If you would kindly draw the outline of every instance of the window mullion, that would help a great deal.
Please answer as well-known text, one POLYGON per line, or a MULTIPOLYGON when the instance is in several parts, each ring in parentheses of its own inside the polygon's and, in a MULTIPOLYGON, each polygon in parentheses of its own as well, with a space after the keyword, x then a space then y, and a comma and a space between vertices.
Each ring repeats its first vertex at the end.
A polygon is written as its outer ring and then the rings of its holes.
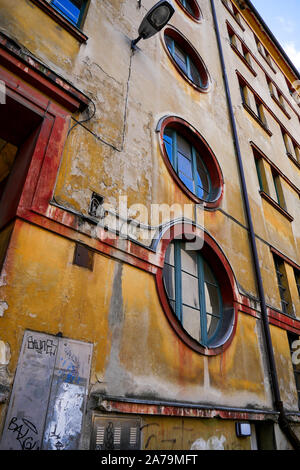
POLYGON ((177 145, 177 134, 175 130, 174 129, 172 136, 172 147, 173 159, 175 172, 178 173, 178 162, 177 145))
POLYGON ((174 245, 174 250, 175 272, 175 312, 178 319, 182 324, 182 283, 181 260, 181 255, 180 251, 181 245, 179 242, 175 242, 174 245))
POLYGON ((204 275, 204 271, 203 260, 200 254, 198 253, 197 255, 198 273, 199 296, 200 310, 200 317, 201 337, 201 341, 205 346, 207 343, 207 326, 206 309, 205 294, 205 290, 204 285, 205 287, 204 275))
POLYGON ((197 179, 197 167, 196 152, 194 147, 193 146, 191 147, 192 151, 192 171, 194 183, 194 193, 198 196, 199 196, 198 192, 197 179))
POLYGON ((187 53, 186 55, 186 60, 187 74, 188 78, 193 81, 192 75, 191 74, 190 59, 187 53))

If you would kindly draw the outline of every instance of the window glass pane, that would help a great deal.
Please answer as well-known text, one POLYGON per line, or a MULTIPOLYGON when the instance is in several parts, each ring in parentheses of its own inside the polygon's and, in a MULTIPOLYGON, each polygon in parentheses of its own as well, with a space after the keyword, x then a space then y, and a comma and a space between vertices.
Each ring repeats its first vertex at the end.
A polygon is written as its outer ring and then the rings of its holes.
POLYGON ((215 333, 219 323, 219 318, 214 317, 208 314, 207 317, 207 336, 208 340, 212 338, 212 337, 215 333))
POLYGON ((166 251, 165 260, 165 262, 173 266, 174 266, 174 244, 172 243, 170 243, 166 251))
POLYGON ((190 191, 194 193, 195 192, 194 187, 194 185, 193 180, 190 179, 186 177, 183 173, 179 172, 178 175, 181 180, 190 191))
POLYGON ((58 9, 66 16, 75 24, 77 24, 79 20, 81 10, 83 2, 79 0, 52 0, 52 5, 58 9))
POLYGON ((165 287, 169 300, 171 300, 175 301, 175 272, 174 268, 166 264, 165 265, 163 269, 163 276, 165 287))
POLYGON ((206 282, 211 284, 217 287, 216 279, 215 278, 210 268, 206 262, 204 261, 203 260, 204 270, 204 279, 206 282))
POLYGON ((173 160, 172 141, 173 143, 172 135, 172 131, 167 129, 166 129, 164 133, 163 139, 168 157, 172 164, 173 166, 173 160))
POLYGON ((178 133, 177 138, 177 144, 178 152, 179 152, 183 155, 190 160, 191 160, 192 156, 192 152, 190 143, 180 135, 178 133))
POLYGON ((198 70, 190 58, 190 68, 192 81, 197 85, 201 87, 202 85, 202 83, 200 75, 198 71, 198 70))
POLYGON ((181 249, 181 268, 188 273, 193 274, 191 275, 197 276, 197 256, 195 252, 191 251, 186 251, 183 249, 181 249))
POLYGON ((203 162, 198 154, 197 155, 197 160, 196 158, 197 164, 197 185, 199 185, 202 189, 208 193, 210 188, 210 183, 208 173, 206 168, 203 162))
POLYGON ((198 341, 201 341, 200 319, 200 312, 196 310, 187 307, 183 307, 182 312, 182 323, 183 327, 191 337, 192 337, 198 341))
POLYGON ((202 199, 205 200, 209 199, 209 194, 204 190, 203 189, 201 186, 197 186, 197 196, 202 199))
POLYGON ((199 309, 200 308, 199 301, 199 289, 198 278, 196 278, 184 272, 182 272, 182 303, 191 307, 197 308, 199 309))
POLYGON ((218 288, 210 284, 206 283, 205 284, 205 295, 206 313, 217 315, 221 314, 220 313, 220 305, 219 301, 218 288))
POLYGON ((181 63, 184 68, 186 65, 186 55, 182 49, 181 49, 175 41, 174 46, 175 44, 174 53, 175 55, 177 60, 181 63))
POLYGON ((191 179, 193 178, 192 168, 192 164, 190 160, 189 160, 184 156, 180 153, 178 151, 178 156, 177 154, 178 160, 178 171, 183 173, 186 176, 191 179))
POLYGON ((170 52, 171 54, 172 52, 172 45, 173 41, 169 36, 165 35, 165 38, 166 44, 170 52))

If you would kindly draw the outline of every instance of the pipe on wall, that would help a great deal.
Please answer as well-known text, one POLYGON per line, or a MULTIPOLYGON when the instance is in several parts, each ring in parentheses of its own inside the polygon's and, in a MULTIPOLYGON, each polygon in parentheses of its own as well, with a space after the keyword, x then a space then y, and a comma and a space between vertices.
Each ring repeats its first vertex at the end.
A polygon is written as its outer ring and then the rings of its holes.
POLYGON ((249 201, 247 186, 239 141, 229 85, 220 33, 215 4, 214 0, 211 0, 211 5, 220 58, 229 112, 234 143, 238 165, 242 188, 243 197, 248 226, 252 254, 261 308, 264 336, 270 375, 274 404, 275 409, 280 412, 279 419, 279 426, 295 450, 300 450, 300 442, 297 436, 291 427, 285 412, 281 398, 274 354, 269 325, 266 302, 262 278, 259 261, 257 248, 252 216, 249 201))

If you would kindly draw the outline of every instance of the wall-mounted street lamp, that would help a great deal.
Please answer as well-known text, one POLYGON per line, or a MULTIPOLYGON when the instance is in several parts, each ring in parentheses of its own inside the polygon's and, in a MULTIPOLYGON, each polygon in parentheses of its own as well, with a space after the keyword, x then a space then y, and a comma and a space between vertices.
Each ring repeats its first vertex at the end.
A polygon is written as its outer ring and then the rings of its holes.
POLYGON ((146 15, 142 21, 138 31, 139 37, 131 42, 131 48, 134 49, 137 42, 143 39, 147 39, 151 37, 162 29, 169 21, 173 14, 174 14, 175 10, 170 0, 161 0, 153 6, 146 15))

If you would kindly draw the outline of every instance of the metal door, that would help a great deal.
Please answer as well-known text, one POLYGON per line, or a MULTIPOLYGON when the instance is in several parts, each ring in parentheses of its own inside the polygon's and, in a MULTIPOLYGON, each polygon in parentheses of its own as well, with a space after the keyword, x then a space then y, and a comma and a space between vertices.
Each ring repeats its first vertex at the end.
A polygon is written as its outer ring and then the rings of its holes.
POLYGON ((92 348, 91 344, 31 331, 26 331, 24 336, 5 424, 0 449, 29 450, 47 449, 64 450, 77 449, 78 447, 87 393, 92 353, 92 348))

